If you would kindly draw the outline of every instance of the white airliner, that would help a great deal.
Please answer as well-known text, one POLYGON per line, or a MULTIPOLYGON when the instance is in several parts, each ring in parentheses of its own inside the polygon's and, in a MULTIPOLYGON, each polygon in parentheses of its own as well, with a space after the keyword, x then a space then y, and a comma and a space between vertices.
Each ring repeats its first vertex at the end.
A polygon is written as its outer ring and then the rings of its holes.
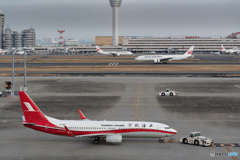
POLYGON ((7 50, 4 50, 0 49, 0 53, 3 54, 7 52, 7 50))
POLYGON ((133 53, 129 51, 104 51, 99 48, 101 47, 96 46, 97 51, 99 54, 108 55, 118 56, 129 55, 133 55, 133 53))
POLYGON ((14 53, 18 55, 23 55, 25 52, 26 51, 18 50, 14 53))
POLYGON ((222 52, 231 54, 236 53, 240 54, 240 50, 236 49, 237 50, 232 49, 226 50, 228 49, 225 49, 223 45, 221 45, 222 47, 222 52))
POLYGON ((171 136, 177 134, 177 131, 171 128, 167 125, 160 123, 153 122, 135 121, 106 121, 88 120, 79 109, 80 116, 82 120, 60 120, 46 116, 41 111, 37 106, 25 92, 19 90, 19 95, 24 115, 23 118, 23 126, 39 131, 47 133, 66 136, 75 137, 88 137, 95 138, 94 144, 98 144, 100 139, 105 139, 107 143, 121 143, 123 137, 142 138, 163 138, 171 136))
POLYGON ((194 48, 194 46, 191 46, 189 50, 182 55, 144 55, 136 57, 135 60, 140 61, 138 62, 147 61, 154 61, 154 63, 162 63, 160 62, 167 63, 168 61, 181 60, 186 59, 192 57, 192 53, 194 48))

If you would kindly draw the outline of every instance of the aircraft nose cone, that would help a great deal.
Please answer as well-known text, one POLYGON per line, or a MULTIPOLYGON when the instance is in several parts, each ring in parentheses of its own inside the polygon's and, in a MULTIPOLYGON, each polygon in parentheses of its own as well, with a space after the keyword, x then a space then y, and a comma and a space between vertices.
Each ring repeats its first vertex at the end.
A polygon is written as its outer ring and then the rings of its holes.
POLYGON ((177 131, 174 129, 172 129, 173 134, 177 134, 177 131))

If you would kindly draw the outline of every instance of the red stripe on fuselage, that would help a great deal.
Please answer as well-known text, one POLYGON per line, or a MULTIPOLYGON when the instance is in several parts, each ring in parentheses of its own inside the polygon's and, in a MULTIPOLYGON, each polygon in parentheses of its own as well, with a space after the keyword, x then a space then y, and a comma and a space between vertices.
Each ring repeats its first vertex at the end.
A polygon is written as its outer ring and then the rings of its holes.
MULTIPOLYGON (((175 132, 171 132, 162 130, 150 129, 139 129, 133 128, 135 129, 124 129, 116 130, 98 131, 82 131, 70 130, 73 134, 75 136, 87 135, 91 136, 91 134, 106 134, 106 135, 110 133, 111 134, 132 133, 130 132, 141 132, 154 133, 154 132, 158 133, 173 134, 178 134, 175 132)), ((47 133, 59 135, 64 135, 68 136, 67 131, 63 128, 55 127, 57 128, 46 126, 37 126, 25 124, 23 125, 25 126, 32 129, 40 131, 47 133)))

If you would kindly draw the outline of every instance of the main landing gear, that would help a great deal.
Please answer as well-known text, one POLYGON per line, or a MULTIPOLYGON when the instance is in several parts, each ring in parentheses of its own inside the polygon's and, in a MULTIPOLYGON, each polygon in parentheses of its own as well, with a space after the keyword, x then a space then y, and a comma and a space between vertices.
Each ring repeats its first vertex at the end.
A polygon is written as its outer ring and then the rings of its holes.
POLYGON ((101 140, 99 139, 101 138, 95 138, 93 142, 96 146, 99 142, 101 140))
POLYGON ((163 138, 159 138, 158 142, 161 143, 169 142, 172 143, 174 142, 174 139, 172 138, 168 139, 170 140, 166 140, 163 138))
POLYGON ((165 141, 165 139, 163 138, 159 138, 158 142, 160 143, 164 143, 165 141))

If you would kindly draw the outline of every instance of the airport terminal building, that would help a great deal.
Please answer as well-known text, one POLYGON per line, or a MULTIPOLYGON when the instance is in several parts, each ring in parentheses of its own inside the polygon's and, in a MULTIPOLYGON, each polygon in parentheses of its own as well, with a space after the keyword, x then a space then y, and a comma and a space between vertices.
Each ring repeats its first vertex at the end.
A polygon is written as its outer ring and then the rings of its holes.
MULTIPOLYGON (((173 36, 169 37, 124 37, 122 41, 122 47, 126 47, 129 50, 135 53, 138 52, 154 52, 158 53, 165 52, 183 52, 187 50, 190 46, 194 45, 195 47, 194 51, 197 52, 217 52, 221 51, 221 44, 222 46, 223 44, 226 49, 230 49, 234 47, 239 47, 240 45, 240 38, 234 37, 236 38, 228 37, 225 38, 221 37, 210 37, 190 36, 173 36)), ((99 37, 98 38, 98 43, 101 44, 110 45, 112 44, 106 44, 105 39, 105 37, 102 37, 102 43, 101 41, 101 37, 99 37)))

